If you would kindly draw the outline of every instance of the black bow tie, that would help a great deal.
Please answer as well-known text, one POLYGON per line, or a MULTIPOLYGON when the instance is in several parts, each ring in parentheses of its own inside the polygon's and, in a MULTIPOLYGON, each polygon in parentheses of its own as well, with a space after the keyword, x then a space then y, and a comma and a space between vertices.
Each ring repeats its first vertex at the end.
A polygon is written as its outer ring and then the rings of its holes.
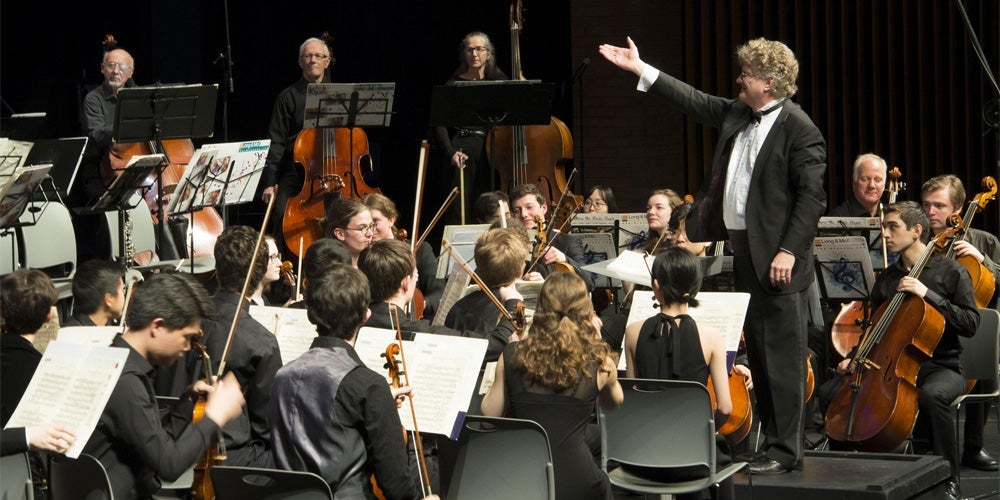
POLYGON ((760 111, 760 110, 752 112, 752 117, 756 123, 760 123, 763 116, 768 114, 781 108, 783 104, 778 104, 768 109, 760 111))

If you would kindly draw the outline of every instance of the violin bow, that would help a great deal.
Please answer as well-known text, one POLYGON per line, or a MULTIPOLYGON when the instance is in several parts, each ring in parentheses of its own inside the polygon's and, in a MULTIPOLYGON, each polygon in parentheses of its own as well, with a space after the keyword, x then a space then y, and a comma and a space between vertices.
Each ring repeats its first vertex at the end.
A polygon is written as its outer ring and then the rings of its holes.
POLYGON ((449 254, 465 273, 469 275, 472 280, 477 284, 484 293, 498 309, 505 318, 520 332, 524 326, 519 324, 515 319, 499 300, 485 284, 477 274, 465 264, 464 260, 454 253, 450 244, 446 241, 442 241, 442 249, 446 250, 449 254))
POLYGON ((417 182, 415 198, 415 204, 413 212, 413 222, 411 236, 411 252, 420 247, 414 244, 418 234, 418 226, 420 218, 420 209, 422 202, 426 172, 426 168, 429 149, 429 144, 426 139, 421 142, 418 160, 418 165, 417 182))
POLYGON ((411 249, 419 248, 423 243, 429 234, 431 230, 441 218, 445 212, 458 195, 459 193, 459 189, 454 187, 446 199, 433 218, 424 232, 411 249))
POLYGON ((216 374, 219 378, 224 374, 233 339, 240 319, 240 314, 248 292, 253 271, 256 265, 265 234, 265 231, 268 225, 276 196, 272 196, 268 202, 260 232, 259 232, 255 247, 234 314, 233 318, 224 349, 220 358, 220 363, 216 374))
POLYGON ((542 258, 554 244, 560 234, 562 234, 566 227, 571 221, 580 211, 582 209, 582 205, 578 204, 558 229, 554 229, 552 238, 549 238, 542 250, 527 269, 525 270, 524 274, 527 274, 533 271, 535 267, 539 264, 542 258))
MULTIPOLYGON (((431 487, 431 483, 428 472, 423 451, 422 445, 412 393, 408 398, 412 418, 413 426, 412 432, 415 442, 415 452, 418 457, 417 464, 418 468, 418 472, 424 480, 421 484, 422 496, 427 496, 432 494, 431 487)), ((405 358, 405 352, 403 348, 403 341, 401 328, 401 324, 399 320, 399 307, 392 304, 391 308, 392 314, 391 321, 394 320, 402 370, 400 373, 404 378, 404 385, 409 386, 408 371, 405 358)))
POLYGON ((127 329, 126 317, 136 284, 141 280, 138 276, 132 276, 128 289, 120 318, 121 334, 125 333, 127 329))
MULTIPOLYGON (((571 172, 569 176, 566 181, 566 189, 562 191, 560 196, 554 208, 553 207, 553 212, 548 222, 547 227, 550 227, 554 221, 558 213, 558 209, 561 205, 567 194, 570 190, 570 186, 577 171, 575 167, 571 172)), ((578 208, 581 204, 577 204, 578 208)), ((568 216, 567 220, 570 218, 568 216)))

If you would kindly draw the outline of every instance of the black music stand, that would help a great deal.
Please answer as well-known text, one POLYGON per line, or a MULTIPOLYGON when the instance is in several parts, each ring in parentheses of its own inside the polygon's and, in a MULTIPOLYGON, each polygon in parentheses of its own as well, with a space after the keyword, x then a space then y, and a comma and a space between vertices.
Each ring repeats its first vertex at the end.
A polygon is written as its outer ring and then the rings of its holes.
MULTIPOLYGON (((495 148, 493 143, 497 126, 548 125, 551 120, 551 109, 555 85, 537 80, 500 80, 498 81, 457 81, 447 85, 433 87, 430 120, 430 126, 460 127, 477 126, 484 126, 488 128, 491 154, 490 163, 494 165, 495 148)), ((491 175, 491 187, 495 190, 494 179, 491 175)))
MULTIPOLYGON (((164 154, 146 156, 133 160, 114 180, 93 206, 88 211, 93 212, 117 211, 119 224, 119 254, 122 258, 126 257, 125 239, 126 227, 126 211, 140 204, 145 194, 153 186, 149 176, 154 170, 163 168, 168 162, 164 154), (139 198, 134 204, 130 204, 129 200, 138 190, 139 198)), ((131 267, 133 262, 125 262, 126 267, 131 267)))
MULTIPOLYGON (((152 142, 156 147, 156 152, 164 152, 162 141, 167 139, 196 138, 213 136, 218 85, 191 85, 136 87, 128 87, 118 90, 113 136, 116 143, 139 142, 152 142)), ((156 236, 158 249, 164 254, 166 247, 165 221, 162 203, 162 183, 157 182, 157 209, 158 219, 156 236)), ((156 169, 158 177, 162 178, 163 165, 156 169)))

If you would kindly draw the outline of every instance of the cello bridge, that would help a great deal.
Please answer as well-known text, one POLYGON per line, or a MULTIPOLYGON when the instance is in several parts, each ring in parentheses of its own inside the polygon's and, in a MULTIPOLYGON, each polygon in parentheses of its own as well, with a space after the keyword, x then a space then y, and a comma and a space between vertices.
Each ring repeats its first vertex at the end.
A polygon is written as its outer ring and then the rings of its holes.
POLYGON ((345 184, 341 176, 336 174, 331 174, 322 176, 321 181, 321 185, 323 190, 328 192, 333 191, 340 190, 344 188, 345 184))
POLYGON ((871 370, 880 371, 881 367, 869 359, 863 358, 859 360, 858 359, 858 363, 864 365, 865 368, 871 370))

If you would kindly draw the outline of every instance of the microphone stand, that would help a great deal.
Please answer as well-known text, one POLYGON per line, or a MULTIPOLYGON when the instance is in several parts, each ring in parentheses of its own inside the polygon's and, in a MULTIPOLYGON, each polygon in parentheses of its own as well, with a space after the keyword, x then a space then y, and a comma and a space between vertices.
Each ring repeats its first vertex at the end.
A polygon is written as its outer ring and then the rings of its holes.
MULTIPOLYGON (((223 64, 223 79, 225 80, 222 92, 222 136, 223 142, 228 142, 228 111, 229 97, 234 91, 234 84, 232 72, 233 66, 231 44, 228 0, 223 0, 224 14, 224 19, 225 47, 223 52, 219 54, 215 62, 217 63, 221 60, 223 64)), ((228 227, 228 207, 222 205, 221 209, 224 227, 228 227)))
POLYGON ((571 85, 579 87, 578 98, 579 116, 578 120, 579 128, 577 132, 577 142, 579 145, 579 158, 578 167, 580 174, 581 191, 586 188, 584 181, 585 169, 584 146, 584 87, 583 74, 590 64, 590 58, 584 58, 571 81, 571 85))

